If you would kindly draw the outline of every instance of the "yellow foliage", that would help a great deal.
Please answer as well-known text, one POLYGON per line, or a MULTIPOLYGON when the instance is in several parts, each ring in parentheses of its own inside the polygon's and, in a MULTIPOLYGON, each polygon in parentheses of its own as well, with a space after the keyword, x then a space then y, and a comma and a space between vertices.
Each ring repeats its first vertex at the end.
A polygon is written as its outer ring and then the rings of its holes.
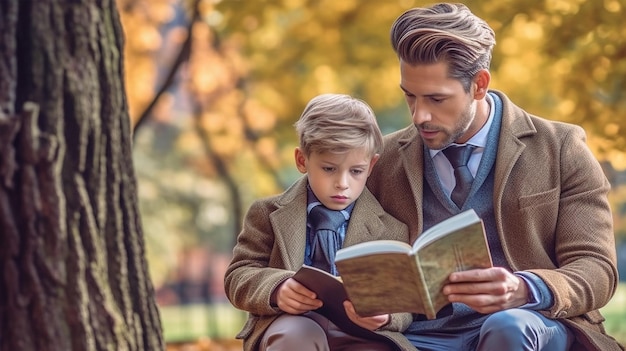
POLYGON ((219 113, 208 111, 204 113, 203 112, 200 125, 202 129, 210 133, 216 133, 224 129, 224 125, 226 124, 226 120, 219 113))
POLYGON ((223 156, 233 155, 241 150, 241 145, 237 139, 230 135, 214 135, 211 140, 212 147, 214 152, 219 155, 225 155, 223 156))
POLYGON ((580 8, 580 4, 586 0, 550 0, 546 2, 546 10, 550 12, 556 12, 562 14, 575 14, 579 12, 580 8))
POLYGON ((620 128, 616 123, 609 123, 605 126, 604 130, 607 136, 614 136, 618 135, 620 128))
POLYGON ((321 65, 314 68, 312 73, 315 80, 316 85, 313 92, 310 96, 314 96, 315 92, 326 91, 336 91, 340 90, 338 87, 338 78, 335 71, 327 65, 321 65))
POLYGON ((164 45, 164 41, 158 31, 159 26, 171 20, 173 14, 171 0, 118 0, 117 4, 119 9, 125 35, 124 55, 125 59, 125 82, 131 119, 135 120, 152 99, 155 91, 157 66, 152 55, 164 45))
POLYGON ((614 13, 619 13, 624 10, 623 9, 623 5, 617 0, 604 0, 604 6, 607 11, 614 13))
MULTIPOLYGON (((381 126, 409 123, 407 116, 391 114, 387 111, 401 111, 405 103, 399 87, 398 63, 389 43, 389 28, 394 19, 407 8, 432 3, 425 0, 371 1, 337 0, 279 0, 267 2, 228 1, 200 1, 201 21, 194 23, 191 55, 179 72, 179 85, 186 93, 176 95, 174 99, 188 99, 188 111, 171 111, 179 106, 166 95, 152 117, 163 121, 183 115, 200 116, 196 125, 210 142, 210 149, 224 158, 225 163, 234 174, 248 174, 241 169, 242 158, 259 159, 256 171, 266 174, 292 168, 293 148, 296 142, 293 124, 308 101, 317 94, 328 92, 347 93, 366 100, 377 113, 381 126)), ((548 118, 581 124, 587 131, 592 148, 598 157, 619 165, 626 145, 626 102, 625 88, 626 62, 620 58, 626 51, 626 28, 622 24, 626 0, 604 0, 597 2, 581 0, 556 0, 528 2, 490 2, 470 0, 464 2, 496 29, 497 40, 492 68, 492 87, 504 91, 518 104, 530 112, 548 118)), ((187 36, 186 23, 181 23, 161 38, 161 26, 174 18, 177 1, 163 0, 138 0, 120 7, 127 36, 126 57, 127 90, 131 115, 135 118, 151 100, 158 86, 157 71, 168 67, 187 36)), ((196 132, 182 131, 176 146, 182 150, 203 150, 196 132)))
POLYGON ((576 105, 575 102, 569 99, 564 99, 560 101, 559 101, 556 112, 560 115, 563 116, 567 116, 571 114, 575 109, 576 105))
POLYGON ((553 69, 555 74, 559 76, 569 75, 572 71, 572 65, 570 60, 564 59, 560 59, 553 63, 552 68, 553 69))
POLYGON ((255 100, 247 100, 244 104, 244 116, 246 120, 246 124, 252 129, 258 132, 267 132, 273 129, 276 123, 276 117, 272 110, 265 107, 255 100))
POLYGON ((626 171, 626 153, 620 150, 609 150, 605 153, 607 153, 607 159, 611 160, 611 164, 615 169, 617 171, 626 171))

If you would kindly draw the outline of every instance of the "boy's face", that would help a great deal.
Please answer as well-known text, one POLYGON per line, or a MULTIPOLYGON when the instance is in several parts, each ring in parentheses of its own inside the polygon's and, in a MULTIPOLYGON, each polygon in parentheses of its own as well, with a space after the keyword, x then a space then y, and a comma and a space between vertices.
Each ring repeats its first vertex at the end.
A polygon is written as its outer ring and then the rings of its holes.
POLYGON ((307 157, 301 149, 296 147, 295 154, 296 166, 301 173, 306 173, 312 190, 321 203, 328 208, 334 210, 343 210, 352 203, 361 195, 372 168, 378 159, 378 155, 371 156, 367 149, 363 147, 349 150, 348 152, 339 154, 330 152, 318 153, 314 152, 307 157))

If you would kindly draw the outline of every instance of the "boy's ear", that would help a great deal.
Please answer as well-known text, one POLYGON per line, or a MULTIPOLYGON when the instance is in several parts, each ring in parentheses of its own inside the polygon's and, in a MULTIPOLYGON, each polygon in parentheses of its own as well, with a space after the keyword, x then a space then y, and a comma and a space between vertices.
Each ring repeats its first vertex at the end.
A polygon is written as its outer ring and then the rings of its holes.
POLYGON ((306 166, 306 156, 302 150, 298 147, 296 147, 294 152, 296 168, 299 169, 297 170, 303 174, 307 173, 306 166))
POLYGON ((372 157, 369 167, 368 173, 368 177, 370 175, 372 171, 374 166, 379 159, 380 155, 378 154, 374 154, 372 157))

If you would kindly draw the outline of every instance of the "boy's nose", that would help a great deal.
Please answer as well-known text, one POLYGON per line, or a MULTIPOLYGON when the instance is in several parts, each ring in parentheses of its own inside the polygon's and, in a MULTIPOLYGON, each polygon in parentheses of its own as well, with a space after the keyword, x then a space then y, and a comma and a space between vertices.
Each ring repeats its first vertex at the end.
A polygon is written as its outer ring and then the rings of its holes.
POLYGON ((336 181, 336 187, 340 189, 346 189, 348 186, 348 175, 340 175, 336 181))

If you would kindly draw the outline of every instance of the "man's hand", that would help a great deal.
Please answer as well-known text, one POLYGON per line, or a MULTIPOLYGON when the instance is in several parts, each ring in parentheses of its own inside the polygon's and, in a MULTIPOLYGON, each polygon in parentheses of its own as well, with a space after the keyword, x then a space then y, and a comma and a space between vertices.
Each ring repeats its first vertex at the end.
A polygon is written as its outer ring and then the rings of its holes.
POLYGON ((276 288, 272 300, 275 300, 277 306, 283 311, 290 314, 301 314, 318 308, 323 305, 322 301, 316 298, 316 294, 292 278, 289 278, 276 288))
POLYGON ((457 272, 452 273, 449 278, 451 283, 443 287, 443 293, 448 296, 449 302, 458 302, 466 304, 477 312, 485 314, 507 309, 518 307, 528 302, 528 288, 524 280, 503 268, 499 267, 484 269, 479 269, 457 272))
POLYGON ((350 320, 356 324, 364 328, 372 331, 377 329, 389 323, 390 319, 390 315, 388 314, 369 317, 362 317, 357 314, 352 303, 346 299, 343 304, 347 314, 350 320))

